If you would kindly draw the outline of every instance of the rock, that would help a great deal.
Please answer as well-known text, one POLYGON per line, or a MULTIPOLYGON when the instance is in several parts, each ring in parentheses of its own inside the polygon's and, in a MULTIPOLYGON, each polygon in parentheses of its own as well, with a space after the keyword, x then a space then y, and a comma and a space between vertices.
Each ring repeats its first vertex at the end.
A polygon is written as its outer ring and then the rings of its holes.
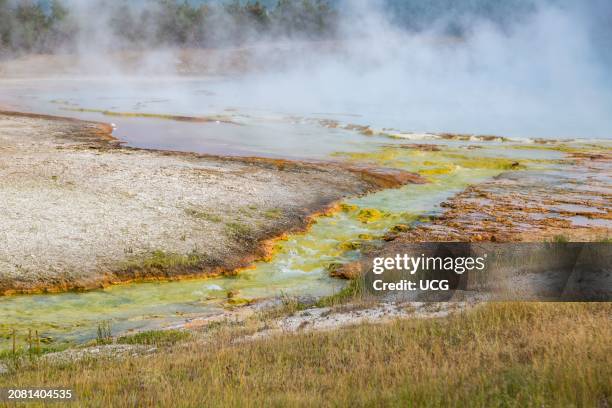
POLYGON ((363 179, 373 183, 380 187, 391 188, 396 188, 408 184, 426 184, 428 181, 421 175, 398 169, 388 168, 381 168, 362 167, 358 168, 354 168, 353 171, 360 173, 363 179))
POLYGON ((362 275, 362 264, 358 261, 345 264, 331 264, 328 269, 330 276, 344 279, 353 280, 357 278, 362 275))

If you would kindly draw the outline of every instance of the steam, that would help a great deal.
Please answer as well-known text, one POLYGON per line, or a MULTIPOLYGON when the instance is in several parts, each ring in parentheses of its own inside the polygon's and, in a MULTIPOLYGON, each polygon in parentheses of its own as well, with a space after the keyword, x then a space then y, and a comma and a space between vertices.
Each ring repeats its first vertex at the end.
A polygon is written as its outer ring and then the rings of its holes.
MULTIPOLYGON (((225 39, 216 50, 197 50, 190 54, 169 45, 154 46, 154 26, 140 33, 147 52, 134 53, 134 47, 110 29, 112 3, 69 0, 68 8, 80 27, 76 49, 80 70, 91 75, 103 74, 129 83, 138 77, 213 74, 227 77, 221 92, 221 104, 228 107, 239 106, 305 116, 355 114, 351 121, 380 128, 392 128, 403 131, 491 134, 519 137, 586 138, 612 138, 612 103, 611 54, 606 49, 612 36, 605 28, 612 18, 612 8, 603 0, 579 4, 561 1, 474 2, 488 6, 445 13, 443 8, 407 19, 391 6, 389 1, 344 0, 335 5, 338 11, 333 33, 317 39, 282 35, 277 32, 262 32, 252 27, 239 30, 231 16, 216 7, 214 19, 223 22, 214 28, 216 37, 225 39), (136 62, 125 65, 126 50, 138 56, 136 62), (500 2, 501 11, 492 12, 500 2), (239 31, 241 38, 231 40, 239 31)), ((178 106, 196 106, 203 102, 180 92, 180 86, 174 96, 178 106)), ((155 8, 132 5, 124 10, 139 20, 144 7, 153 15, 155 8)))
POLYGON ((343 21, 341 34, 344 39, 341 49, 330 54, 306 53, 292 68, 281 75, 273 71, 240 83, 240 92, 253 103, 273 108, 282 100, 282 106, 296 111, 357 113, 363 115, 362 124, 412 131, 456 132, 527 137, 547 137, 558 138, 585 137, 612 138, 612 98, 609 67, 593 41, 586 12, 575 7, 541 3, 528 14, 515 16, 511 25, 501 25, 482 18, 466 15, 459 20, 462 36, 448 36, 448 22, 441 18, 423 30, 414 32, 396 26, 379 2, 350 2, 350 12, 343 21))

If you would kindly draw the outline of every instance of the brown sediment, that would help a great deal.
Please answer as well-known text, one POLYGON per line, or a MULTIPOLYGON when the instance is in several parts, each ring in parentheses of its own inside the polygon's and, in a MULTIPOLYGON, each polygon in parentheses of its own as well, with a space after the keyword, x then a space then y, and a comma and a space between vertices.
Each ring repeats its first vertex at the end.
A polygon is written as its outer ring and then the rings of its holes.
POLYGON ((322 119, 318 121, 321 126, 328 128, 337 128, 342 126, 339 121, 330 119, 322 119))
POLYGON ((441 206, 446 209, 443 214, 430 223, 418 226, 402 236, 404 240, 420 242, 427 241, 539 241, 561 237, 568 240, 587 241, 609 238, 612 234, 612 188, 609 177, 612 172, 612 155, 604 153, 593 153, 584 155, 569 154, 567 160, 556 168, 545 171, 531 171, 505 173, 488 182, 470 187, 441 206))
MULTIPOLYGON (((461 141, 499 142, 508 142, 512 139, 506 137, 495 135, 469 134, 441 132, 442 133, 430 132, 421 133, 407 132, 399 132, 393 129, 382 129, 382 131, 373 129, 369 126, 350 123, 342 123, 337 120, 331 119, 319 119, 315 121, 321 126, 328 128, 337 128, 360 133, 366 136, 371 136, 378 135, 393 139, 405 139, 396 133, 408 135, 416 135, 414 134, 426 135, 434 139, 461 141)), ((408 144, 404 145, 395 145, 393 146, 420 150, 431 151, 435 151, 435 145, 419 144, 408 144)), ((311 120, 307 118, 295 117, 296 120, 311 120)), ((470 148, 478 148, 476 145, 470 148)), ((541 141, 536 143, 545 143, 541 141)))
POLYGON ((405 253, 411 244, 419 242, 540 242, 545 241, 572 242, 609 241, 612 236, 612 186, 609 181, 612 170, 612 155, 604 152, 584 154, 568 154, 566 161, 549 170, 512 172, 504 173, 490 181, 469 187, 440 205, 444 210, 442 214, 411 226, 403 225, 393 229, 384 237, 385 245, 368 253, 359 261, 335 267, 331 275, 349 279, 370 269, 374 257, 391 257, 405 253))
POLYGON ((386 147, 390 147, 406 149, 422 151, 430 152, 434 152, 441 151, 440 147, 434 144, 419 144, 413 143, 415 144, 391 144, 384 146, 386 147))
POLYGON ((568 154, 570 157, 576 159, 583 159, 599 161, 608 161, 612 160, 612 156, 608 153, 608 154, 596 152, 573 152, 568 154))
POLYGON ((86 112, 99 113, 106 116, 125 117, 146 118, 170 120, 183 122, 202 123, 222 123, 236 125, 240 124, 224 116, 190 116, 180 115, 162 114, 138 112, 125 112, 105 110, 81 108, 64 108, 62 110, 78 112, 86 112))
POLYGON ((204 153, 151 149, 140 148, 127 146, 121 146, 121 148, 136 151, 143 151, 156 152, 162 155, 187 157, 194 158, 216 158, 228 162, 233 162, 250 164, 280 171, 296 171, 324 169, 330 170, 347 171, 359 175, 362 180, 374 186, 375 189, 386 189, 397 188, 409 184, 425 184, 429 182, 426 178, 419 174, 399 169, 393 168, 369 166, 359 166, 338 162, 305 161, 251 156, 218 156, 204 153))
POLYGON ((337 203, 344 198, 411 183, 422 183, 424 179, 411 173, 386 169, 356 168, 336 163, 312 163, 252 157, 222 157, 202 154, 151 150, 125 147, 112 136, 112 127, 106 124, 28 113, 0 112, 0 156, 4 155, 0 169, 0 187, 4 192, 0 202, 0 232, 17 238, 0 248, 0 295, 88 290, 115 284, 142 281, 190 279, 236 273, 256 261, 270 259, 276 241, 287 234, 306 231, 316 216, 338 210, 337 203), (170 260, 166 262, 148 259, 157 247, 170 260), (16 219, 33 226, 29 230, 22 230, 12 225, 16 219), (266 210, 279 211, 278 219, 265 218, 266 210), (183 211, 187 204, 200 206, 201 210, 183 211), (184 234, 180 239, 177 228, 184 234), (251 203, 257 210, 249 210, 251 203))
POLYGON ((505 137, 494 135, 484 135, 470 134, 448 133, 433 133, 433 135, 445 140, 449 140, 468 141, 472 140, 487 141, 493 141, 506 142, 511 140, 505 137))
MULTIPOLYGON (((508 142, 512 139, 503 136, 483 134, 451 133, 447 132, 426 132, 422 133, 408 132, 401 132, 395 129, 384 128, 381 130, 374 129, 367 125, 362 125, 351 123, 343 123, 334 119, 315 119, 314 122, 324 127, 335 129, 337 128, 360 133, 366 136, 372 136, 376 135, 394 139, 406 139, 400 135, 426 135, 433 139, 438 139, 456 141, 504 142, 508 142)), ((404 145, 393 145, 396 147, 401 147, 411 149, 430 151, 435 151, 435 145, 421 144, 406 144, 404 145)), ((301 117, 291 117, 290 119, 305 121, 313 121, 312 119, 301 117)), ((535 139, 535 143, 542 144, 549 144, 545 139, 535 139)), ((479 146, 470 146, 471 149, 479 148, 479 146)))
MULTIPOLYGON (((401 135, 419 135, 431 139, 438 139, 454 141, 469 141, 492 142, 508 142, 512 140, 506 137, 494 135, 465 134, 461 133, 450 133, 442 132, 444 133, 428 132, 401 132, 394 130, 384 130, 376 134, 393 139, 400 140, 407 138, 401 135)), ((472 146, 469 148, 479 148, 476 146, 472 146)))
POLYGON ((21 112, 5 110, 0 109, 0 115, 15 117, 19 117, 62 122, 72 124, 82 128, 83 132, 71 132, 70 137, 78 141, 83 141, 83 135, 87 139, 99 143, 101 147, 107 144, 116 145, 120 145, 121 143, 118 139, 113 136, 113 128, 111 124, 103 122, 87 121, 83 121, 75 118, 42 114, 27 112, 21 112))
MULTIPOLYGON (((361 125, 350 123, 343 124, 337 120, 331 119, 319 119, 314 121, 324 127, 333 129, 338 128, 346 130, 360 133, 366 136, 373 136, 379 133, 373 129, 369 126, 365 125, 361 125)), ((312 119, 300 117, 296 117, 293 119, 312 121, 312 119)))
POLYGON ((349 170, 361 174, 362 178, 365 180, 383 188, 396 188, 408 184, 424 184, 428 183, 427 179, 419 174, 414 173, 398 169, 391 168, 371 167, 348 167, 349 170))

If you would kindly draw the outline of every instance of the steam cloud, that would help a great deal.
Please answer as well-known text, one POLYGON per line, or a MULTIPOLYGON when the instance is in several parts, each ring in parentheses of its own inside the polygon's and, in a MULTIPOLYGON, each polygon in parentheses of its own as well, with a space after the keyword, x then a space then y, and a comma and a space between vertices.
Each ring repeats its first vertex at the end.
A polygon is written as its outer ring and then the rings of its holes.
MULTIPOLYGON (((527 13, 514 16, 510 24, 502 25, 474 15, 464 15, 451 22, 464 30, 460 37, 448 35, 449 21, 442 18, 432 21, 428 27, 416 32, 399 27, 381 5, 368 1, 346 3, 350 11, 342 22, 343 50, 335 54, 307 54, 283 75, 273 72, 240 84, 243 94, 273 108, 280 100, 297 110, 319 112, 323 109, 339 112, 356 112, 364 115, 371 124, 411 131, 444 131, 528 137, 566 138, 570 137, 611 138, 612 132, 610 66, 593 31, 593 11, 574 5, 539 2, 527 13)), ((611 40, 609 35, 602 30, 595 32, 603 39, 611 40)))
MULTIPOLYGON (((612 19, 612 7, 604 0, 581 3, 565 1, 516 1, 498 10, 491 4, 507 2, 477 2, 482 7, 444 12, 441 8, 418 20, 409 20, 387 1, 343 0, 334 6, 339 10, 333 39, 278 38, 252 30, 248 32, 249 60, 250 68, 231 79, 226 88, 228 95, 239 95, 241 104, 290 113, 311 114, 324 112, 362 115, 357 121, 377 127, 389 127, 407 131, 442 131, 529 137, 566 137, 612 138, 612 91, 610 46, 611 32, 607 27, 612 19)), ((132 76, 110 63, 107 54, 126 48, 108 28, 110 18, 103 3, 70 0, 68 6, 77 20, 87 22, 86 29, 81 30, 77 47, 83 68, 96 66, 117 76, 132 76)), ((144 55, 137 74, 146 76, 150 72, 176 75, 181 52, 171 47, 157 47, 144 55)), ((201 58, 223 70, 225 57, 202 54, 201 58)), ((454 4, 439 0, 438 4, 454 4)))

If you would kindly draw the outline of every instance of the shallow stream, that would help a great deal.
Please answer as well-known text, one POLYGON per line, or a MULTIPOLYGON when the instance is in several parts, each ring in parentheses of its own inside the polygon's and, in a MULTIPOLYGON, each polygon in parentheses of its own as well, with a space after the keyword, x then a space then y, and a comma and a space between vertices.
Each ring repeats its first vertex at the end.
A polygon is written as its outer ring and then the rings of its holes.
POLYGON ((6 297, 0 299, 0 349, 8 347, 12 328, 24 333, 31 328, 52 343, 79 342, 95 338, 98 322, 110 320, 114 333, 165 325, 195 317, 222 313, 227 307, 227 292, 236 290, 242 299, 256 299, 281 295, 320 296, 333 294, 343 288, 344 282, 329 277, 327 266, 333 262, 345 262, 359 257, 359 247, 365 243, 373 243, 395 225, 426 222, 428 216, 438 212, 440 203, 470 184, 482 181, 514 167, 517 160, 523 168, 541 168, 562 157, 559 151, 539 148, 525 141, 516 142, 430 139, 428 143, 439 145, 440 151, 425 151, 401 146, 424 136, 394 131, 395 138, 384 132, 371 134, 349 124, 368 125, 368 119, 358 114, 317 114, 258 110, 251 106, 229 105, 219 97, 223 85, 208 81, 181 82, 162 89, 149 86, 108 90, 109 83, 66 81, 18 83, 14 81, 4 85, 0 104, 15 110, 59 115, 115 123, 117 137, 133 146, 220 154, 251 155, 319 160, 338 160, 361 164, 365 163, 417 172, 429 179, 429 185, 410 185, 346 201, 342 211, 330 216, 320 217, 308 233, 290 236, 286 241, 279 241, 273 261, 259 263, 235 277, 121 285, 91 292, 6 297), (184 122, 161 117, 109 116, 108 111, 169 115, 184 115, 214 118, 210 123, 184 122))

